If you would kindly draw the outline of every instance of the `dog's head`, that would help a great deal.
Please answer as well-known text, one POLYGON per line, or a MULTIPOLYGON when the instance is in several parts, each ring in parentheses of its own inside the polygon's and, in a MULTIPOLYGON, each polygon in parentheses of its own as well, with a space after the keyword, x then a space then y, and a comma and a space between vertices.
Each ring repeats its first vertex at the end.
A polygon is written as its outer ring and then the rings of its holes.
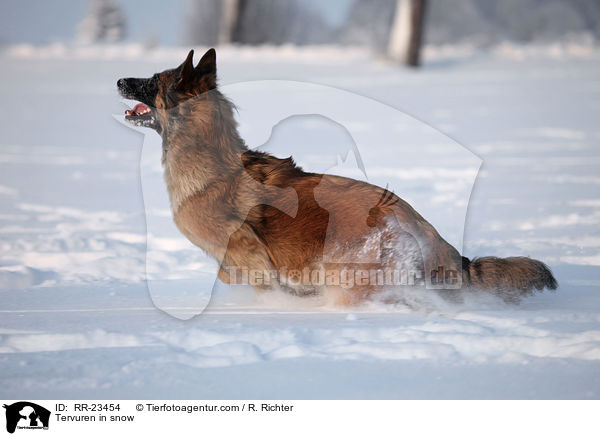
POLYGON ((158 73, 149 78, 122 78, 117 81, 117 87, 121 95, 125 98, 140 101, 133 109, 125 111, 126 119, 136 125, 153 128, 160 133, 163 125, 171 114, 176 113, 178 106, 192 98, 216 88, 216 51, 211 48, 203 56, 197 65, 193 65, 193 50, 190 51, 186 59, 179 67, 158 73))

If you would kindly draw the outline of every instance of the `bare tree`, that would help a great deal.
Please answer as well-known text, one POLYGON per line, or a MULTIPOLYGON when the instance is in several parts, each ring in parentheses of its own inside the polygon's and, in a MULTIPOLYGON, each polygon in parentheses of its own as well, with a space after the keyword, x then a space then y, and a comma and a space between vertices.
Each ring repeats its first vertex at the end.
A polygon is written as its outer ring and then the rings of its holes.
POLYGON ((244 5, 244 0, 221 0, 220 22, 219 27, 218 43, 221 45, 229 44, 235 41, 236 37, 237 29, 239 26, 244 5))
POLYGON ((389 56, 393 59, 404 63, 410 66, 418 66, 420 61, 420 54, 424 24, 426 0, 396 0, 396 7, 389 40, 388 49, 389 56))
POLYGON ((78 24, 77 40, 85 43, 108 42, 116 42, 122 40, 125 35, 125 20, 124 15, 120 7, 112 0, 92 0, 90 4, 86 15, 82 21, 78 24))
POLYGON ((333 38, 333 30, 319 14, 299 0, 195 0, 191 5, 191 10, 187 15, 187 41, 192 44, 213 45, 225 45, 233 43, 254 45, 263 44, 282 44, 286 43, 305 44, 311 44, 327 42, 333 38))

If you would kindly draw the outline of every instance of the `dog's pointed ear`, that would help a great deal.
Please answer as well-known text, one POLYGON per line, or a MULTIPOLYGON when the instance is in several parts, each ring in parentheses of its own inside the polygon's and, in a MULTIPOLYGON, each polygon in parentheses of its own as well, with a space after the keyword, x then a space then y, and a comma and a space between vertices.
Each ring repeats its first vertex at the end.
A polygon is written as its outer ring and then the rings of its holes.
POLYGON ((189 52, 185 61, 181 64, 180 68, 179 77, 175 85, 175 88, 179 89, 183 88, 192 81, 194 73, 193 60, 194 51, 193 49, 189 52))
POLYGON ((186 59, 183 63, 181 67, 181 74, 180 72, 181 77, 191 77, 192 73, 194 69, 193 64, 193 59, 194 51, 192 48, 188 54, 187 58, 186 59))
POLYGON ((196 67, 196 72, 204 74, 216 74, 216 52, 214 48, 211 48, 204 54, 196 67))
POLYGON ((190 51, 186 60, 180 67, 179 76, 174 86, 176 90, 182 93, 190 95, 195 94, 199 94, 216 88, 216 53, 214 49, 210 49, 204 54, 196 67, 193 67, 193 50, 190 51))

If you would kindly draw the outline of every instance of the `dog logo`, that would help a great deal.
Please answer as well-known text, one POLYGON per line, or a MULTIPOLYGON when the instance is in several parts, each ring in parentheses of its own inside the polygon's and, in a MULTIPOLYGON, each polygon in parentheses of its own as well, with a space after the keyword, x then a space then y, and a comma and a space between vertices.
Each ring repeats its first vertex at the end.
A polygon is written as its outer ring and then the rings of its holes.
POLYGON ((10 434, 14 433, 16 429, 48 429, 51 412, 45 408, 37 404, 30 402, 22 401, 8 405, 4 405, 6 417, 6 429, 10 434))

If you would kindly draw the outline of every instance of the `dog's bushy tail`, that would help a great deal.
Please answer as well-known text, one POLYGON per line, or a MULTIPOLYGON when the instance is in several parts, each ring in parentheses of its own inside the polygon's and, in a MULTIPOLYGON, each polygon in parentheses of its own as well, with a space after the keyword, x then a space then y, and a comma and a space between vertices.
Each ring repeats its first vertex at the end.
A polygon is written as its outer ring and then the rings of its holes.
POLYGON ((479 289, 491 292, 498 295, 506 301, 517 302, 521 297, 533 294, 536 290, 540 291, 546 288, 554 290, 559 286, 549 267, 540 261, 526 257, 516 257, 500 258, 491 256, 489 257, 475 258, 471 260, 463 256, 463 277, 471 288, 479 289))

